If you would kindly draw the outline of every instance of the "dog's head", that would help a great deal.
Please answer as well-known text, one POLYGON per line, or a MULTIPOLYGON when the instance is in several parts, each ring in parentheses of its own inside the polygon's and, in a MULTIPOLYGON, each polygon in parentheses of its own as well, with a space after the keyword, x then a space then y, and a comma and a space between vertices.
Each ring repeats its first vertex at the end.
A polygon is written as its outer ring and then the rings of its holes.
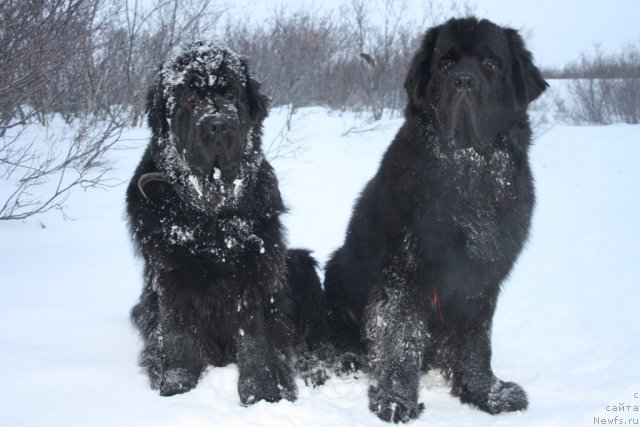
POLYGON ((259 92, 260 85, 251 77, 246 59, 221 46, 199 42, 190 46, 175 59, 162 66, 148 95, 149 123, 158 146, 154 153, 154 159, 161 173, 177 190, 181 198, 190 205, 207 210, 214 209, 238 196, 249 168, 259 160, 255 157, 261 153, 260 146, 261 127, 268 111, 268 99, 259 92))
POLYGON ((407 115, 426 114, 447 138, 463 137, 483 140, 492 139, 515 119, 522 116, 530 102, 537 98, 548 86, 533 62, 531 53, 525 48, 523 40, 515 30, 500 27, 488 21, 474 18, 451 19, 445 24, 430 29, 424 37, 421 45, 411 64, 404 86, 408 96, 407 115))

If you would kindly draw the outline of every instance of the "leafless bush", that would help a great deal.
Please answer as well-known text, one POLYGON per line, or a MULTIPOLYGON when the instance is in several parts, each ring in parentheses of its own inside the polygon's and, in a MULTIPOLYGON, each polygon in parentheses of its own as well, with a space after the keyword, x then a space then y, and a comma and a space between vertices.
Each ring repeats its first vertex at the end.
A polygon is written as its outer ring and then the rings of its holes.
POLYGON ((554 71, 554 77, 568 79, 613 79, 640 78, 640 42, 624 44, 619 54, 605 54, 597 44, 594 48, 594 51, 590 54, 582 54, 579 60, 571 62, 562 69, 554 71))
POLYGON ((438 25, 452 17, 461 17, 470 16, 474 14, 477 6, 472 1, 466 0, 452 0, 445 2, 434 0, 427 0, 423 5, 423 23, 429 26, 438 25))
POLYGON ((625 123, 636 124, 640 123, 640 79, 576 79, 571 82, 569 88, 572 100, 572 106, 568 110, 567 115, 571 123, 579 125, 586 124, 605 125, 613 123, 625 123))
POLYGON ((265 91, 271 98, 274 106, 291 105, 294 110, 302 106, 315 105, 323 105, 326 98, 323 93, 324 76, 333 61, 333 54, 340 49, 337 42, 338 31, 330 15, 324 15, 318 12, 302 10, 287 10, 281 8, 276 10, 270 18, 259 25, 250 26, 246 23, 239 23, 233 20, 228 23, 225 37, 231 48, 251 58, 252 72, 263 82, 265 91))
POLYGON ((36 1, 4 0, 0 7, 0 137, 10 128, 21 126, 35 117, 44 123, 47 115, 58 107, 67 89, 80 78, 82 72, 71 65, 77 57, 76 52, 81 51, 85 41, 91 30, 90 26, 96 13, 96 6, 88 1, 82 0, 42 0, 36 1))
POLYGON ((63 209, 65 201, 73 188, 107 185, 103 175, 108 168, 104 155, 115 141, 113 137, 123 128, 122 115, 114 112, 104 126, 97 126, 95 118, 82 108, 85 92, 91 92, 90 88, 78 90, 89 71, 85 63, 86 56, 91 54, 89 48, 93 27, 100 5, 98 1, 80 0, 42 0, 28 2, 9 0, 0 5, 0 136, 0 179, 4 182, 0 196, 0 220, 21 219, 56 208, 63 209), (46 126, 55 117, 57 112, 67 123, 52 128, 46 126), (34 134, 34 127, 41 129, 34 134))
POLYGON ((583 55, 578 66, 574 64, 569 67, 572 75, 581 77, 569 82, 569 92, 573 102, 568 108, 567 115, 572 124, 592 124, 603 125, 618 122, 635 124, 640 123, 640 45, 627 45, 619 55, 606 55, 597 48, 592 56, 583 55))
POLYGON ((35 124, 31 128, 17 127, 8 132, 0 141, 0 180, 4 181, 0 195, 0 220, 10 220, 23 219, 58 208, 64 214, 65 202, 73 190, 77 188, 107 187, 116 183, 105 176, 111 167, 106 155, 117 140, 122 129, 122 125, 114 121, 100 121, 92 119, 79 119, 71 126, 56 126, 54 131, 43 140, 41 136, 52 130, 40 124, 35 124))
POLYGON ((640 79, 622 79, 614 80, 610 82, 613 102, 611 107, 612 115, 615 121, 632 124, 636 124, 640 123, 640 79))
POLYGON ((370 111, 372 120, 379 120, 386 109, 399 110, 404 103, 404 94, 402 88, 402 80, 406 69, 416 47, 421 28, 409 17, 405 3, 388 0, 381 1, 365 0, 351 0, 348 6, 344 7, 341 12, 343 32, 346 36, 343 43, 343 54, 332 69, 329 88, 334 90, 329 93, 334 94, 329 105, 335 108, 362 110, 370 111), (375 16, 381 16, 380 22, 375 22, 375 16))
MULTIPOLYGON (((385 110, 400 110, 405 102, 402 82, 410 60, 417 47, 419 38, 426 29, 425 19, 417 20, 409 14, 405 2, 390 0, 346 0, 342 7, 331 12, 322 13, 315 10, 290 9, 278 8, 268 20, 257 25, 229 17, 225 38, 232 48, 252 59, 254 73, 264 84, 265 92, 271 95, 274 106, 289 105, 289 113, 294 114, 300 106, 321 105, 340 110, 368 111, 373 121, 380 119, 385 110)), ((453 0, 445 3, 430 3, 427 13, 445 16, 447 12, 468 14, 473 8, 468 4, 453 0)))
POLYGON ((156 67, 178 45, 207 34, 205 23, 213 23, 220 15, 211 0, 159 0, 144 7, 135 0, 36 0, 32 1, 6 0, 0 4, 0 180, 4 181, 0 195, 0 220, 21 219, 56 208, 61 210, 72 189, 112 185, 106 174, 110 168, 107 154, 126 125, 136 122, 144 113, 146 92, 156 67), (47 126, 53 120, 56 126, 47 126))
POLYGON ((9 125, 20 126, 17 116, 27 121, 26 111, 44 122, 48 113, 60 113, 67 120, 89 113, 96 113, 108 117, 112 108, 128 107, 134 124, 143 116, 145 93, 157 65, 179 46, 195 39, 224 38, 234 49, 252 58, 255 75, 265 83, 265 90, 271 94, 275 105, 290 105, 291 114, 302 105, 326 105, 333 108, 367 110, 377 119, 385 108, 400 108, 404 101, 401 85, 402 76, 415 47, 417 38, 430 24, 454 14, 467 14, 473 9, 468 3, 452 0, 446 3, 426 2, 424 19, 417 20, 408 13, 404 2, 388 0, 346 0, 343 9, 323 13, 281 6, 267 21, 251 24, 235 16, 227 15, 228 26, 224 34, 217 30, 220 19, 225 12, 212 0, 155 0, 151 2, 132 0, 38 0, 30 2, 7 0, 0 7, 0 96, 0 135, 9 125))
POLYGON ((310 10, 277 8, 272 14, 270 18, 258 24, 252 24, 245 20, 240 20, 236 17, 230 17, 225 30, 224 38, 232 49, 250 58, 252 72, 263 85, 263 91, 272 99, 272 106, 285 113, 286 119, 273 139, 265 142, 265 152, 270 159, 295 157, 301 150, 304 142, 299 133, 295 123, 305 121, 305 115, 300 113, 300 108, 306 106, 327 105, 327 77, 335 60, 335 55, 340 53, 340 28, 335 24, 332 15, 310 10))
POLYGON ((226 14, 227 26, 217 25, 225 13, 214 0, 153 0, 149 2, 134 0, 5 0, 0 5, 0 177, 16 187, 8 194, 0 194, 0 204, 5 201, 0 219, 22 218, 60 205, 74 186, 100 186, 107 170, 106 152, 124 126, 138 124, 144 115, 146 92, 158 65, 180 46, 192 40, 218 38, 251 59, 252 69, 276 107, 286 108, 288 118, 271 148, 279 156, 299 150, 300 140, 289 136, 300 106, 319 105, 339 110, 354 110, 370 116, 369 122, 379 120, 386 111, 400 111, 405 102, 402 81, 421 34, 430 26, 451 16, 468 14, 474 9, 469 3, 457 0, 425 3, 425 16, 419 19, 409 14, 405 1, 381 0, 347 0, 341 9, 326 12, 281 6, 266 20, 256 23, 226 14), (44 144, 50 148, 43 151, 43 144, 24 142, 32 126, 45 124, 55 117, 61 117, 66 124, 54 136, 50 128, 44 144), (62 178, 49 197, 38 190, 47 188, 47 182, 62 178), (91 133, 86 131, 97 124, 101 132, 91 133), (69 186, 66 179, 77 176, 69 186))

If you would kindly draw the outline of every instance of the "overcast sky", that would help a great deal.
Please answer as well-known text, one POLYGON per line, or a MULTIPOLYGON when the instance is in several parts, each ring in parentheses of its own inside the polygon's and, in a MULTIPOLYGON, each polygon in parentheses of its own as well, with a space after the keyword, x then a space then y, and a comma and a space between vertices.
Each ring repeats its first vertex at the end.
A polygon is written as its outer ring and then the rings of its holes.
POLYGON ((530 31, 529 46, 540 64, 559 66, 578 58, 582 52, 592 52, 595 44, 600 44, 604 51, 620 52, 624 43, 635 42, 640 43, 640 0, 531 0, 527 1, 485 0, 477 3, 478 15, 482 15, 501 24, 530 31))
MULTIPOLYGON (((475 4, 476 16, 490 19, 498 24, 509 26, 520 30, 527 39, 529 47, 540 65, 549 66, 562 66, 568 62, 579 58, 580 54, 592 52, 595 45, 600 44, 603 50, 609 52, 619 52, 624 44, 628 42, 640 43, 640 0, 480 0, 476 1, 468 0, 468 3, 475 4)), ((258 19, 270 13, 276 4, 281 4, 284 0, 229 0, 231 7, 241 9, 258 19)), ((299 1, 285 0, 290 7, 295 8, 305 5, 314 9, 336 7, 341 4, 346 4, 350 0, 303 0, 299 1)), ((416 18, 424 13, 426 0, 406 0, 407 7, 416 18)), ((448 1, 433 0, 433 4, 448 4, 448 1)))

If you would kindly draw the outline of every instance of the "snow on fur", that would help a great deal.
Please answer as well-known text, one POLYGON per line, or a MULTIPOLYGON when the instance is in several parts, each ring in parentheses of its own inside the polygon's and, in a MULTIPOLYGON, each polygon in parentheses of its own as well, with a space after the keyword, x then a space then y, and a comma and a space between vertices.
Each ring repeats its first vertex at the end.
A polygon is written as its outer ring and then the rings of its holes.
MULTIPOLYGON (((156 94, 152 101, 155 109, 161 107, 157 104, 162 104, 169 126, 176 108, 176 97, 186 86, 204 90, 208 88, 226 88, 232 83, 245 87, 248 74, 244 57, 235 53, 225 46, 215 42, 198 42, 187 46, 185 50, 163 64, 157 75, 155 84, 156 94)), ((260 131, 250 128, 244 141, 243 165, 240 178, 234 181, 233 191, 227 192, 218 168, 212 176, 213 182, 207 177, 193 175, 184 154, 178 150, 175 133, 171 132, 160 133, 156 138, 161 154, 156 160, 165 177, 184 194, 184 201, 192 207, 200 211, 207 211, 213 206, 234 205, 243 194, 243 182, 251 180, 251 176, 255 174, 264 159, 261 150, 254 149, 254 139, 259 137, 260 131)), ((194 109, 200 121, 211 118, 218 118, 237 123, 240 119, 235 106, 230 105, 228 111, 223 112, 218 110, 211 105, 198 103, 194 109)))

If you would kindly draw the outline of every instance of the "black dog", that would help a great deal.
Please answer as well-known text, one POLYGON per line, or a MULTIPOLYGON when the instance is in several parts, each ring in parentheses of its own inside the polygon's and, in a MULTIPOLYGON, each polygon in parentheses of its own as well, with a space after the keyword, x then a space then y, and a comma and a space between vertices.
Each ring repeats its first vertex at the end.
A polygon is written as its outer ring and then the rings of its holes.
POLYGON ((321 309, 322 291, 313 260, 306 251, 286 251, 279 216, 284 210, 274 171, 264 157, 261 148, 262 123, 267 114, 268 99, 259 92, 259 84, 251 78, 245 59, 222 47, 197 43, 160 69, 148 97, 149 122, 153 137, 127 189, 127 209, 131 231, 139 253, 144 260, 144 287, 140 301, 132 310, 132 317, 145 342, 139 362, 147 371, 153 388, 165 396, 186 392, 194 387, 206 366, 237 363, 239 371, 239 394, 243 405, 263 400, 295 399, 296 391, 291 364, 292 349, 301 347, 317 319, 313 310, 321 309))
POLYGON ((366 186, 356 204, 343 247, 336 251, 326 267, 325 289, 336 339, 343 351, 366 352, 371 374, 370 409, 385 421, 407 421, 418 416, 423 406, 417 402, 421 370, 440 369, 451 378, 453 395, 492 414, 527 408, 527 396, 519 385, 498 380, 492 372, 490 331, 500 287, 526 241, 534 202, 534 190, 528 159, 531 134, 526 107, 548 87, 516 31, 499 27, 488 21, 471 18, 453 20, 428 30, 413 60, 404 85, 409 99, 405 111, 406 121, 383 157, 378 172, 366 186))

